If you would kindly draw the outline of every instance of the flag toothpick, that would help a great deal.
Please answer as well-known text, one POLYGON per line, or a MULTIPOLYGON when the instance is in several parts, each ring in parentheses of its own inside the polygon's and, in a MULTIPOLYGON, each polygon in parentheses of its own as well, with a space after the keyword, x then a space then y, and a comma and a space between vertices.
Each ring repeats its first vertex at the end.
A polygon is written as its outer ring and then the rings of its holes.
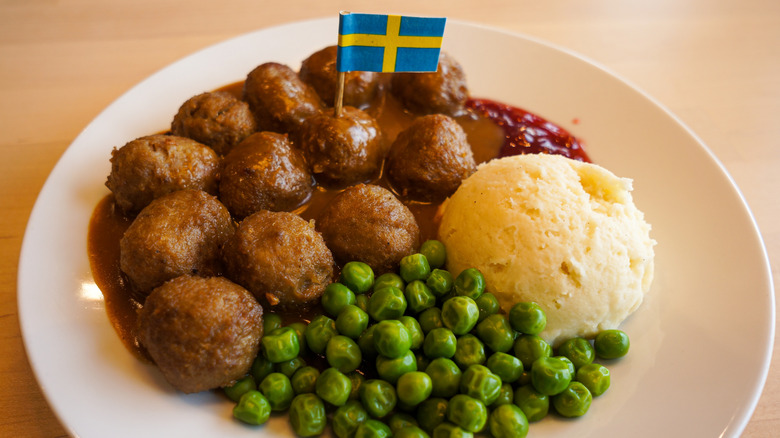
POLYGON ((447 18, 416 17, 392 15, 365 14, 341 12, 339 22, 338 48, 337 55, 338 86, 335 105, 335 117, 339 117, 343 104, 345 73, 351 71, 396 72, 435 72, 438 67, 438 60, 447 18))

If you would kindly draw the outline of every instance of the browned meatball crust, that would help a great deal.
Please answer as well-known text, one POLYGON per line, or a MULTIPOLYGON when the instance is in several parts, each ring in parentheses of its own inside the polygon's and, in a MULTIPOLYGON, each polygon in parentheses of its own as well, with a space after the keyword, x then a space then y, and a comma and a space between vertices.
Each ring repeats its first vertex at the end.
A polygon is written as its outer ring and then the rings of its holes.
POLYGON ((343 186, 365 181, 378 175, 384 156, 385 145, 378 124, 370 115, 353 107, 344 107, 339 117, 326 113, 316 115, 309 119, 300 132, 298 146, 302 151, 316 180, 325 185, 334 185, 343 186))
POLYGON ((189 138, 167 135, 150 135, 133 140, 121 147, 112 151, 111 161, 112 169, 107 179, 106 186, 113 192, 117 206, 126 213, 135 214, 156 198, 174 191, 184 189, 202 190, 212 194, 216 194, 219 172, 219 157, 212 149, 189 138))
POLYGON ((141 211, 124 234, 120 242, 120 268, 137 292, 146 293, 170 279, 186 274, 209 276, 218 274, 221 270, 221 248, 234 232, 234 224, 227 209, 214 197, 202 191, 182 190, 158 198, 141 211))
POLYGON ((241 222, 235 234, 225 245, 224 256, 227 276, 248 289, 262 302, 287 308, 292 308, 317 303, 325 288, 332 280, 334 269, 334 261, 331 253, 321 236, 314 228, 313 224, 292 213, 261 210, 246 218, 241 222))
POLYGON ((469 96, 465 74, 459 63, 445 52, 441 52, 437 72, 425 73, 394 73, 391 80, 391 92, 407 109, 419 114, 429 114, 440 113, 453 116, 458 115, 464 111, 464 105, 469 96))
POLYGON ((289 211, 295 209, 309 197, 313 189, 313 179, 301 152, 293 148, 286 135, 269 132, 260 132, 251 135, 224 157, 222 165, 222 175, 219 187, 221 200, 235 216, 240 219, 262 209, 277 211, 289 211))
POLYGON ((222 277, 205 278, 189 276, 181 276, 169 281, 152 291, 138 315, 137 328, 138 338, 169 383, 177 389, 186 393, 192 393, 230 385, 248 372, 258 352, 263 330, 263 309, 254 297, 244 288, 222 277))
POLYGON ((258 130, 285 133, 293 133, 299 128, 305 119, 317 113, 323 108, 323 104, 314 89, 302 81, 296 73, 288 66, 277 63, 270 62, 258 66, 247 75, 243 91, 243 100, 247 101, 256 119, 258 130))
POLYGON ((173 134, 190 138, 209 146, 220 155, 224 155, 244 139, 256 131, 256 125, 254 117, 247 103, 238 99, 228 92, 218 91, 199 94, 187 100, 179 109, 172 122, 171 129, 173 134))
POLYGON ((317 219, 315 223, 338 262, 342 264, 352 261, 360 261, 366 263, 379 274, 396 269, 402 257, 418 251, 420 235, 419 227, 411 211, 388 190, 376 185, 359 184, 346 189, 334 198, 317 219))
POLYGON ((432 202, 441 201, 455 192, 463 180, 476 170, 476 164, 464 130, 454 119, 441 114, 435 114, 420 117, 414 120, 412 124, 398 135, 391 147, 385 166, 388 178, 395 190, 403 196, 419 201, 432 202))
MULTIPOLYGON (((311 85, 326 105, 334 106, 338 86, 338 74, 336 65, 337 57, 337 46, 330 46, 312 54, 302 62, 299 75, 303 81, 311 85)), ((379 74, 375 72, 356 71, 346 73, 344 86, 343 105, 362 107, 370 103, 376 94, 379 87, 379 74)))

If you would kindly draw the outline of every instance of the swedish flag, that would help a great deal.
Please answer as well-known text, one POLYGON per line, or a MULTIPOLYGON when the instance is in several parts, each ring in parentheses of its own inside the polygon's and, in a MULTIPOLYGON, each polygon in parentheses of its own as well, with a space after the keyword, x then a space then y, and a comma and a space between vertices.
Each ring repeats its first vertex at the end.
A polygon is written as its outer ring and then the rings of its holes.
POLYGON ((407 16, 341 13, 339 27, 337 70, 341 72, 352 71, 396 72, 429 72, 437 70, 439 54, 443 36, 446 18, 411 17, 407 16))

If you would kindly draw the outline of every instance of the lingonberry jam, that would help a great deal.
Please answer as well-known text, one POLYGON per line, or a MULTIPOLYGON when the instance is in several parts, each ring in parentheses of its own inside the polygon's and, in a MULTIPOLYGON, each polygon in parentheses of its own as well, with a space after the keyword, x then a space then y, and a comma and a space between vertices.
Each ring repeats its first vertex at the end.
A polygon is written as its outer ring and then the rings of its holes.
POLYGON ((564 155, 569 158, 587 162, 591 162, 582 146, 581 142, 564 129, 552 123, 537 115, 516 107, 486 99, 471 99, 466 103, 467 107, 491 120, 505 131, 506 139, 499 152, 499 157, 524 154, 541 153, 564 155))

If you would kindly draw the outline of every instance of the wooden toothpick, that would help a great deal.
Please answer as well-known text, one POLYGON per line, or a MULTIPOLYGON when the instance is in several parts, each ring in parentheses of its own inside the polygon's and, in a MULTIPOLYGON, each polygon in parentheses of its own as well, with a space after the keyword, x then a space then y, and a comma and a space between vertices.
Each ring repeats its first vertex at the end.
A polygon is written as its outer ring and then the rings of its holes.
POLYGON ((345 78, 346 72, 338 72, 338 86, 336 96, 336 100, 334 106, 334 117, 338 118, 340 116, 343 104, 343 98, 345 83, 345 78))

